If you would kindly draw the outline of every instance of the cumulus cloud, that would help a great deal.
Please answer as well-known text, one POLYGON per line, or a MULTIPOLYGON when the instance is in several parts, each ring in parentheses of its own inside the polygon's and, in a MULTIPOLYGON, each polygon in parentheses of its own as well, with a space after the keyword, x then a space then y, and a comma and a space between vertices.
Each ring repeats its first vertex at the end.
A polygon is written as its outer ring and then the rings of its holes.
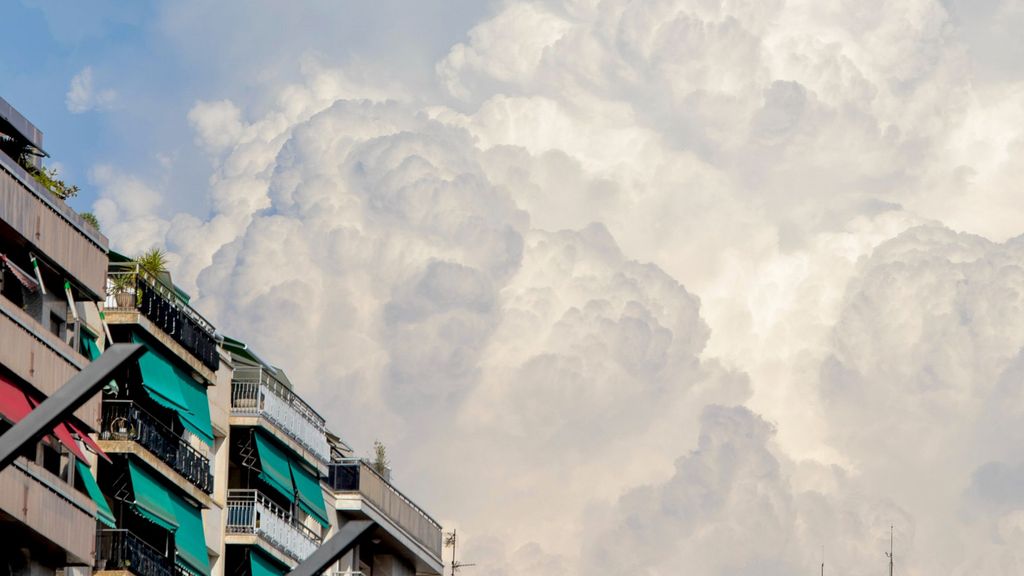
POLYGON ((118 97, 113 89, 100 89, 94 85, 93 70, 91 66, 87 66, 72 78, 68 91, 65 96, 65 101, 68 111, 77 114, 93 110, 102 110, 110 108, 118 97))
POLYGON ((93 172, 102 193, 95 210, 119 246, 165 245, 176 258, 175 276, 220 328, 271 354, 356 447, 382 437, 392 450, 399 484, 465 538, 464 558, 489 574, 632 572, 647 574, 791 574, 815 569, 822 544, 838 572, 867 575, 883 564, 889 525, 896 525, 903 574, 1019 573, 1024 529, 1020 457, 1022 398, 1021 258, 1019 185, 1021 84, 992 82, 963 14, 934 0, 851 2, 549 1, 503 3, 436 63, 437 84, 448 95, 424 102, 395 86, 363 85, 344 71, 305 61, 301 81, 269 94, 258 107, 216 98, 196 103, 187 119, 212 166, 206 218, 162 214, 159 189, 106 166, 93 172))

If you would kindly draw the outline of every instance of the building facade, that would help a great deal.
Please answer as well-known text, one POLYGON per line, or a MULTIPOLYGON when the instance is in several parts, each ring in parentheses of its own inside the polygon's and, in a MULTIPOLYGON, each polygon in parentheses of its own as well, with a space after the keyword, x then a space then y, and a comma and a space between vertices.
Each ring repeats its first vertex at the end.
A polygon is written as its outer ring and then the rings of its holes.
MULTIPOLYGON (((105 290, 107 240, 32 176, 44 154, 42 133, 4 100, 0 98, 0 432, 7 430, 89 363, 90 351, 103 334, 97 305, 105 290)), ((86 403, 47 437, 22 451, 16 462, 0 471, 0 574, 42 574, 87 572, 94 558, 97 517, 108 523, 112 518, 96 488, 93 470, 100 451, 89 436, 99 429, 100 401, 98 397, 86 403)))
POLYGON ((441 526, 392 484, 387 470, 377 470, 328 429, 325 418, 310 406, 282 369, 269 363, 242 341, 221 336, 166 273, 109 250, 106 239, 31 177, 43 153, 41 133, 4 101, 0 99, 0 261, 3 271, 0 281, 0 426, 9 427, 112 343, 137 342, 147 351, 117 379, 0 475, 0 531, 21 534, 12 551, 0 551, 0 574, 263 576, 287 573, 348 521, 369 518, 376 526, 326 573, 374 576, 441 575, 441 526))

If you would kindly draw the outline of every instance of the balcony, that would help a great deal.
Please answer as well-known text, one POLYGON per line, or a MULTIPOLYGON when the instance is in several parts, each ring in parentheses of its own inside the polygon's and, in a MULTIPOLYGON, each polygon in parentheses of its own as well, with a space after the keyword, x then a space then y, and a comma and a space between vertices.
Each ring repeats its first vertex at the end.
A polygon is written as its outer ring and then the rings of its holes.
POLYGON ((440 566, 441 552, 442 528, 436 521, 393 486, 364 461, 357 459, 346 459, 330 464, 328 483, 338 497, 337 506, 339 510, 346 509, 346 498, 340 497, 347 493, 357 495, 364 502, 368 503, 394 525, 426 550, 440 566))
POLYGON ((317 534, 297 521, 290 512, 283 509, 258 491, 249 489, 233 489, 228 491, 226 531, 228 535, 243 534, 250 534, 262 539, 297 562, 304 560, 318 548, 321 541, 317 534))
POLYGON ((262 368, 239 367, 235 371, 232 382, 231 399, 231 416, 254 417, 261 417, 272 423, 301 446, 321 464, 325 464, 329 457, 329 446, 327 442, 325 421, 312 408, 285 386, 273 378, 262 368))
MULTIPOLYGON (((48 330, 37 320, 6 298, 0 295, 0 363, 47 396, 52 395, 88 364, 88 360, 48 330)), ((98 396, 88 400, 82 407, 75 411, 75 416, 91 427, 95 426, 99 416, 100 401, 98 396)))
POLYGON ((100 439, 106 441, 129 441, 137 443, 205 494, 212 494, 213 482, 209 460, 168 427, 131 401, 104 400, 102 410, 102 419, 100 439))
POLYGON ((97 532, 96 547, 96 558, 95 571, 99 572, 108 571, 128 571, 139 576, 172 576, 176 573, 173 562, 155 548, 143 541, 127 530, 113 529, 104 529, 97 532))
MULTIPOLYGON (((143 316, 197 360, 202 367, 211 372, 218 371, 220 361, 214 327, 185 301, 174 288, 138 269, 135 263, 111 263, 107 279, 107 295, 104 308, 108 321, 119 324, 121 314, 129 315, 128 322, 135 313, 143 316)), ((211 374, 203 374, 213 381, 211 374)))
POLYGON ((96 507, 89 497, 75 490, 60 478, 35 463, 19 458, 0 472, 0 516, 6 515, 14 519, 14 526, 21 524, 21 528, 13 528, 5 523, 0 526, 0 534, 9 535, 8 530, 23 530, 27 527, 39 537, 50 543, 48 547, 61 552, 44 561, 52 565, 76 564, 91 561, 96 525, 96 507))
POLYGON ((44 254, 90 291, 97 295, 104 294, 104 280, 103 276, 107 261, 107 239, 84 222, 78 214, 37 182, 13 159, 0 152, 0 218, 36 247, 39 253, 44 254))

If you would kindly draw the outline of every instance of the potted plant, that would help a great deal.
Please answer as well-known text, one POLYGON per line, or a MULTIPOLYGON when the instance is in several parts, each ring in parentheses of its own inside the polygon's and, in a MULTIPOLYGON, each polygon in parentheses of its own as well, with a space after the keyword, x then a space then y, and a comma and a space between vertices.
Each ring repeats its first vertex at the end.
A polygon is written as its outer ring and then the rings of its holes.
POLYGON ((158 248, 154 248, 133 259, 133 266, 131 270, 127 270, 110 277, 110 291, 114 296, 117 308, 131 308, 141 304, 142 292, 136 288, 139 275, 149 276, 151 282, 155 283, 157 279, 163 279, 168 274, 166 253, 158 248))
POLYGON ((133 308, 135 299, 135 275, 132 271, 111 276, 110 281, 110 290, 114 297, 117 308, 133 308))

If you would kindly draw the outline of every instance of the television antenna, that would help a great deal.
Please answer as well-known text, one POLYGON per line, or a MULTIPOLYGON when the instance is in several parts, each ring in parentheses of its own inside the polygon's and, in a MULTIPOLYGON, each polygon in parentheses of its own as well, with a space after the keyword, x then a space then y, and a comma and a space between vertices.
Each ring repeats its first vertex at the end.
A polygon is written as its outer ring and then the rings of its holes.
POLYGON ((885 554, 889 559, 889 576, 893 576, 893 564, 894 560, 893 549, 893 527, 891 524, 890 529, 890 551, 885 554))
POLYGON ((468 563, 458 562, 456 558, 457 532, 455 529, 445 535, 444 546, 452 548, 451 576, 456 576, 457 571, 462 568, 475 566, 475 563, 468 563))

